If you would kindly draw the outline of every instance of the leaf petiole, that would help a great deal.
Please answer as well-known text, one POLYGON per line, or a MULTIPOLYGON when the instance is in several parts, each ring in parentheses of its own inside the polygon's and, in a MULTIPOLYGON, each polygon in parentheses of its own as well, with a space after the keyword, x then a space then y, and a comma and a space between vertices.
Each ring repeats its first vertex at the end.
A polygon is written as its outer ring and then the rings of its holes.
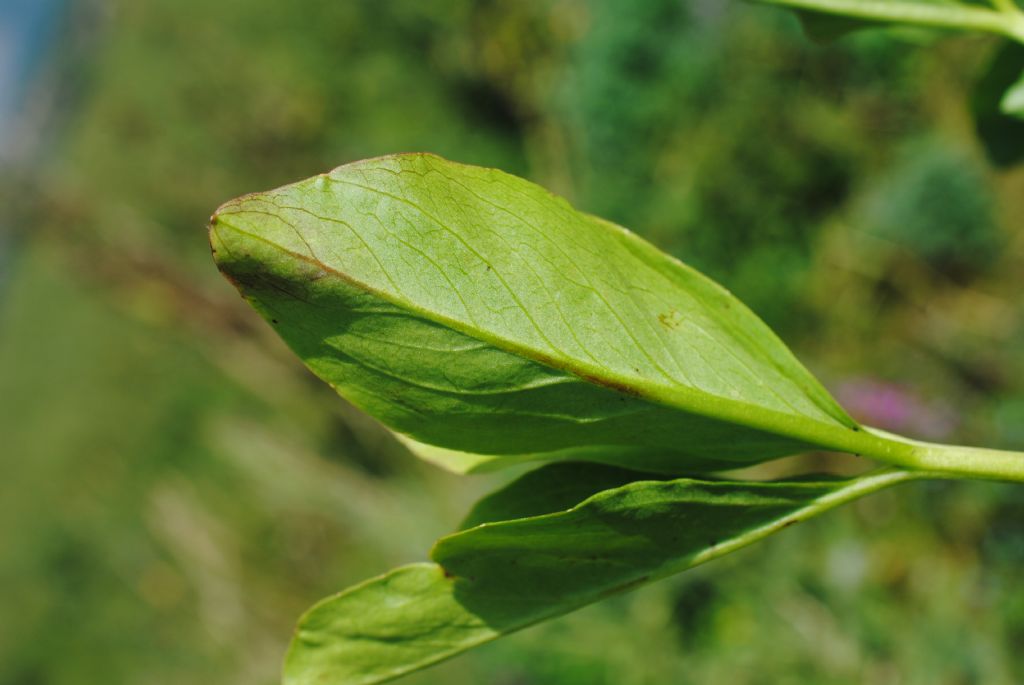
POLYGON ((918 471, 923 471, 936 478, 971 478, 1017 482, 1024 482, 1024 453, 1009 451, 924 442, 889 433, 880 429, 865 427, 868 432, 890 442, 900 443, 910 448, 906 450, 890 451, 886 454, 866 454, 887 462, 918 471))

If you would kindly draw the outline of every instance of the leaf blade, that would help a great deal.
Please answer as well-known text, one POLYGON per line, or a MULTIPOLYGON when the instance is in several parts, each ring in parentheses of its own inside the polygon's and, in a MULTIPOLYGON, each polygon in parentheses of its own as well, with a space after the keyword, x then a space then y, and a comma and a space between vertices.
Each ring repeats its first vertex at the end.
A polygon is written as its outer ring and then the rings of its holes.
POLYGON ((969 103, 977 134, 985 148, 989 160, 999 167, 1011 167, 1024 159, 1024 120, 1006 111, 1007 94, 1015 89, 1024 67, 1024 46, 1008 41, 998 48, 973 87, 969 103))
POLYGON ((816 446, 865 452, 885 442, 864 434, 768 328, 726 290, 622 228, 572 209, 565 201, 532 184, 498 171, 455 164, 430 155, 399 155, 356 163, 275 191, 243 197, 222 207, 211 222, 211 241, 219 267, 274 326, 311 369, 357 405, 415 440, 456 450, 488 454, 546 452, 583 445, 636 445, 678 451, 681 465, 704 458, 754 462, 816 446))
POLYGON ((1005 92, 1000 102, 1000 111, 1007 116, 1013 117, 1017 119, 1024 119, 1024 72, 1023 70, 1018 78, 1005 92))
MULTIPOLYGON (((441 539, 432 553, 435 563, 403 567, 319 603, 301 621, 284 667, 287 685, 329 682, 339 685, 366 685, 383 682, 422 668, 504 635, 601 599, 721 556, 849 500, 919 476, 895 469, 847 481, 814 482, 738 483, 686 479, 636 482, 596 494, 565 511, 482 525, 441 539)), ((565 481, 562 465, 551 467, 553 477, 565 481)), ((595 483, 607 479, 609 474, 597 474, 595 483)))

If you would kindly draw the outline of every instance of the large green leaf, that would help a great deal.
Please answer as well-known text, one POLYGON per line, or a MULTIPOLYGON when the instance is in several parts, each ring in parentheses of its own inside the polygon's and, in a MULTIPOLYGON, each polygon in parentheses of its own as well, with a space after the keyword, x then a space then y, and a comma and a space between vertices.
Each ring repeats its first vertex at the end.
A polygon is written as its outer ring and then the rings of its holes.
POLYGON ((219 267, 316 374, 353 402, 396 430, 424 443, 482 455, 535 454, 590 445, 627 446, 631 467, 683 472, 726 461, 760 461, 813 446, 882 455, 905 448, 860 430, 776 336, 729 292, 621 227, 574 210, 567 202, 526 181, 492 169, 464 166, 427 154, 409 154, 358 162, 277 190, 245 196, 222 206, 211 220, 211 243, 219 267), (658 454, 656 463, 644 464, 643 453, 658 454))
POLYGON ((382 682, 429 665, 506 634, 620 592, 716 558, 844 502, 916 476, 906 471, 886 471, 848 481, 751 483, 694 480, 640 481, 614 487, 639 475, 592 465, 556 465, 542 468, 481 503, 471 516, 473 523, 510 515, 524 518, 482 524, 439 540, 432 553, 434 562, 402 567, 322 601, 302 618, 285 662, 285 685, 365 685, 382 682), (586 497, 610 485, 614 488, 586 497))

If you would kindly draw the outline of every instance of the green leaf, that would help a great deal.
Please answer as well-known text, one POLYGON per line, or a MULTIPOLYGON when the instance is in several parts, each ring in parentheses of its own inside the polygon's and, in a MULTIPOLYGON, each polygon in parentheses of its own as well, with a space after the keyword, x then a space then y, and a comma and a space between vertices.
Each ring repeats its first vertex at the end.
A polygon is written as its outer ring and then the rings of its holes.
POLYGON ((997 51, 972 90, 970 104, 977 133, 985 148, 989 158, 994 164, 1006 167, 1019 163, 1024 157, 1024 119, 1009 115, 1006 109, 1012 109, 1016 98, 1009 93, 1015 93, 1020 86, 1021 73, 1024 68, 1024 46, 1007 41, 997 51))
POLYGON ((453 450, 486 455, 525 455, 596 445, 628 447, 637 454, 629 466, 681 473, 725 461, 754 462, 814 447, 884 454, 904 447, 860 430, 776 336, 728 291, 619 226, 582 213, 540 187, 497 170, 465 166, 423 153, 360 161, 277 190, 245 196, 222 206, 211 220, 210 241, 219 267, 315 373, 355 404, 413 440, 453 450), (643 455, 655 454, 655 463, 644 464, 643 455))
POLYGON ((817 43, 827 43, 840 38, 854 31, 867 28, 878 28, 880 24, 836 15, 798 9, 794 11, 806 36, 817 43))
POLYGON ((851 33, 870 29, 886 30, 891 37, 899 37, 906 41, 921 45, 930 43, 942 35, 939 31, 910 24, 892 23, 883 20, 861 19, 816 11, 796 9, 794 11, 805 35, 814 42, 820 44, 827 44, 842 38, 851 33))
POLYGON ((477 520, 489 520, 491 514, 522 512, 530 517, 480 525, 439 540, 432 554, 435 563, 405 566, 320 602, 302 618, 285 663, 285 685, 370 685, 409 673, 516 630, 721 556, 847 501, 917 476, 905 471, 886 471, 847 481, 750 483, 683 479, 660 482, 635 482, 596 494, 565 511, 555 511, 604 484, 636 476, 599 466, 555 465, 530 474, 478 507, 477 520))
POLYGON ((521 476, 511 483, 478 501, 465 518, 460 526, 460 531, 484 524, 537 516, 570 509, 590 497, 603 491, 618 488, 637 481, 651 481, 651 475, 627 469, 590 463, 573 462, 545 466, 521 476))
POLYGON ((983 3, 959 2, 948 0, 754 0, 759 3, 787 7, 798 12, 810 36, 834 37, 858 27, 853 22, 871 22, 941 29, 983 31, 1002 35, 1024 42, 1024 20, 1015 12, 1009 13, 983 3), (822 19, 814 19, 812 15, 819 15, 822 19))
POLYGON ((1007 89, 1000 102, 1000 111, 1005 115, 1014 117, 1018 119, 1024 119, 1024 71, 1022 71, 1016 82, 1007 89))

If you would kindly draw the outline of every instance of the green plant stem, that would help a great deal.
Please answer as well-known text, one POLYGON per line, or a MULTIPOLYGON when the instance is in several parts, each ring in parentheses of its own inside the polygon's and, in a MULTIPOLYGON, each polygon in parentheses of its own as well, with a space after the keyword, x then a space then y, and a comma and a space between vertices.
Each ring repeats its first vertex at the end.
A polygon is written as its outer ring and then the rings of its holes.
POLYGON ((1024 44, 1024 14, 1009 0, 993 0, 998 9, 975 6, 932 4, 883 0, 758 0, 759 2, 863 20, 914 25, 923 27, 982 31, 1003 35, 1024 44))
POLYGON ((905 449, 888 449, 883 452, 865 451, 866 455, 906 468, 930 473, 932 477, 949 478, 974 478, 1024 483, 1024 453, 983 448, 938 444, 914 440, 869 427, 866 431, 888 442, 902 444, 905 449))

